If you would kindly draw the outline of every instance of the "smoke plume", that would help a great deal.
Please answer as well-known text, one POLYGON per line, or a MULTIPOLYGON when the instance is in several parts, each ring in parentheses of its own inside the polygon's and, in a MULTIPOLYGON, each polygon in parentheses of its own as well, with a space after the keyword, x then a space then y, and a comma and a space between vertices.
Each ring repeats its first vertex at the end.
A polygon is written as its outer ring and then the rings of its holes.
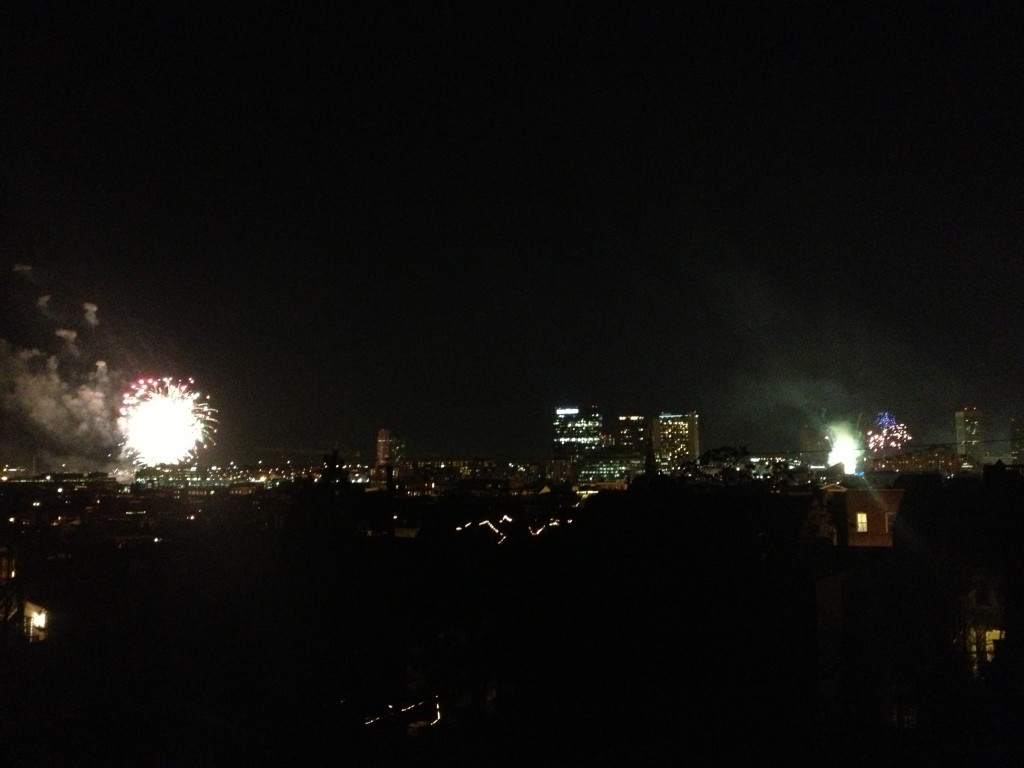
POLYGON ((96 327, 98 306, 88 301, 80 305, 84 312, 62 316, 51 293, 43 294, 33 301, 24 297, 37 295, 30 266, 16 265, 5 295, 0 336, 0 463, 34 462, 41 470, 65 468, 69 471, 106 471, 115 468, 122 438, 117 422, 123 378, 108 368, 108 363, 91 348, 92 334, 83 333, 96 327))

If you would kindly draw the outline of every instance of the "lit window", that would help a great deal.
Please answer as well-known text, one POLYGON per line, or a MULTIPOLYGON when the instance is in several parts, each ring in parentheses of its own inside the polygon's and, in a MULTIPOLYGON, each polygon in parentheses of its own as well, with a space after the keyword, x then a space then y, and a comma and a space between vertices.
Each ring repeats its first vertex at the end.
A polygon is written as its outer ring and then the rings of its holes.
POLYGON ((861 512, 856 513, 857 529, 857 533, 868 533, 868 528, 867 513, 861 512))

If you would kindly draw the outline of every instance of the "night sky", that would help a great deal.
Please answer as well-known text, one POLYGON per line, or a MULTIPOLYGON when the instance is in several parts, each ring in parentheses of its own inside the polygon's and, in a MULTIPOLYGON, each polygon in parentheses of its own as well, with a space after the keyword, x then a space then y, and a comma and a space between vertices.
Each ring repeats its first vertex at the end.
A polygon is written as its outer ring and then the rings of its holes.
POLYGON ((192 377, 218 411, 217 443, 200 458, 220 462, 283 449, 351 448, 369 456, 377 428, 388 426, 414 456, 546 456, 555 406, 596 404, 606 412, 698 411, 703 447, 742 444, 756 451, 797 449, 800 425, 868 422, 890 409, 922 443, 954 441, 953 411, 967 404, 981 408, 987 437, 1005 439, 1010 417, 1024 414, 1024 44, 1020 3, 771 3, 751 12, 746 3, 672 3, 380 4, 160 4, 15 4, 0 20, 0 245, 2 262, 0 462, 31 454, 99 460, 106 451, 122 384, 139 375, 192 377))

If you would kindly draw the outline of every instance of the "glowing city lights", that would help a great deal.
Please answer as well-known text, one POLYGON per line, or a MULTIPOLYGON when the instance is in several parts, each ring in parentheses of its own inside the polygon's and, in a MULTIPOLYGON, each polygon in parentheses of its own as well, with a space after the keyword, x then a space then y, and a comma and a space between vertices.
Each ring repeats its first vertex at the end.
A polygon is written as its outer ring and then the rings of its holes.
POLYGON ((213 429, 215 412, 197 391, 191 389, 192 381, 184 382, 168 378, 156 379, 151 378, 137 380, 124 396, 118 424, 121 429, 125 456, 141 467, 180 463, 194 456, 196 451, 210 440, 213 429))

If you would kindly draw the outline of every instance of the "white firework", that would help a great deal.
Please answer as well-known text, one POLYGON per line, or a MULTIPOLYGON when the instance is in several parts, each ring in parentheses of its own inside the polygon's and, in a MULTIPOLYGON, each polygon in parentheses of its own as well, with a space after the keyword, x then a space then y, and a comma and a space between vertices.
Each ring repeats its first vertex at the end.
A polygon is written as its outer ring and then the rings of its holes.
POLYGON ((123 438, 123 449, 125 456, 138 466, 155 466, 165 464, 177 464, 194 457, 198 449, 210 441, 213 431, 215 412, 199 392, 191 389, 192 381, 183 382, 168 378, 156 379, 150 378, 137 380, 124 396, 118 422, 123 438))

